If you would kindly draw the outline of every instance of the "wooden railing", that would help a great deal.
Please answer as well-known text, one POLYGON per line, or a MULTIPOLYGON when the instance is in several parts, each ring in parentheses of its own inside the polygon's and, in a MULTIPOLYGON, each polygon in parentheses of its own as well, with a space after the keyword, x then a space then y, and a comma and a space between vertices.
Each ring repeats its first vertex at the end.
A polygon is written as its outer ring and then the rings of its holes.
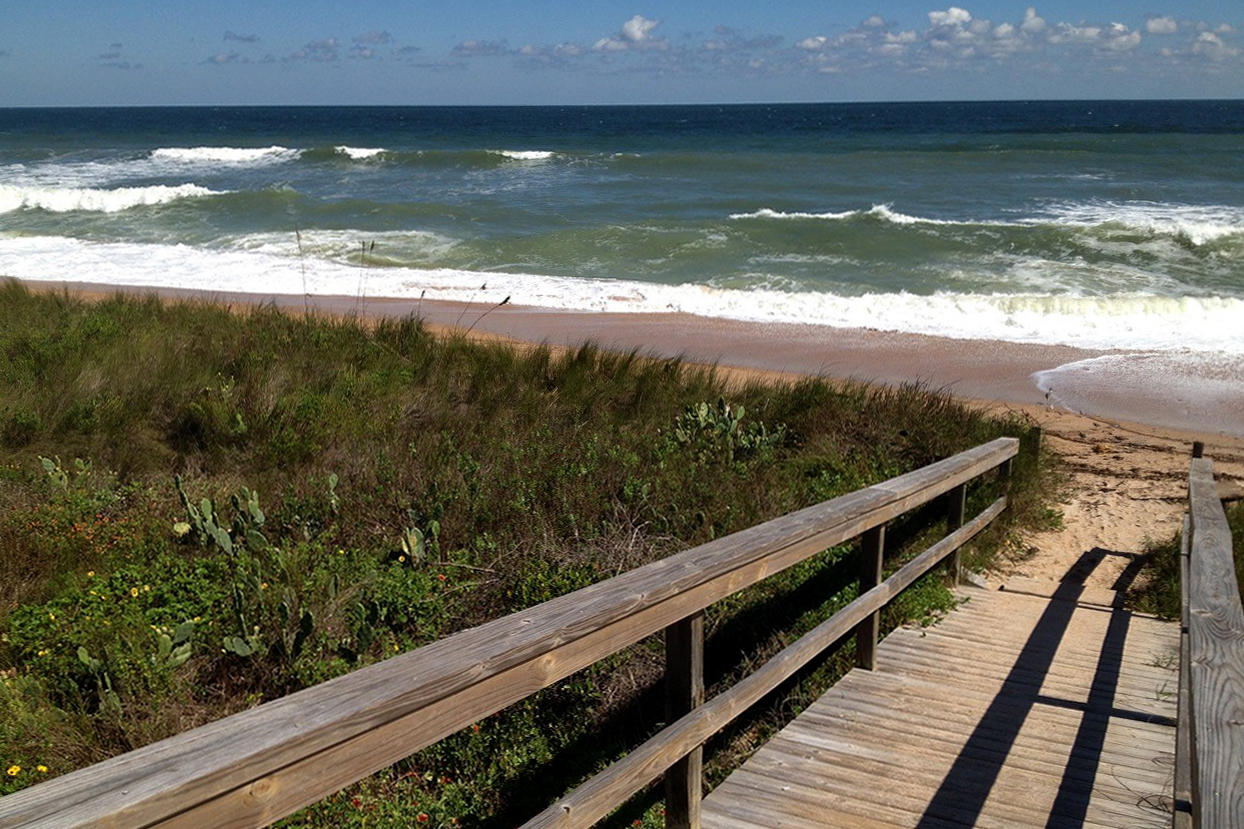
POLYGON ((671 723, 650 740, 532 820, 528 826, 586 826, 610 812, 632 794, 664 774, 667 788, 667 826, 697 826, 701 791, 700 748, 708 738, 824 650, 854 631, 860 636, 859 662, 871 668, 880 610, 901 591, 948 556, 958 557, 958 549, 1005 509, 1005 495, 966 523, 962 510, 967 483, 998 467, 1005 478, 1019 446, 1015 438, 1000 438, 924 468, 727 536, 357 671, 0 799, 0 826, 259 826, 283 817, 665 628, 671 723), (719 697, 703 702, 703 611, 709 605, 812 556, 863 533, 860 596, 719 697), (880 578, 886 521, 945 495, 952 532, 881 582, 880 578))
POLYGON ((1181 592, 1182 606, 1179 698, 1176 755, 1174 826, 1220 829, 1244 826, 1244 616, 1233 558, 1232 538, 1215 483, 1211 459, 1201 457, 1201 444, 1195 446, 1189 474, 1189 510, 1184 522, 1181 550, 1181 592))

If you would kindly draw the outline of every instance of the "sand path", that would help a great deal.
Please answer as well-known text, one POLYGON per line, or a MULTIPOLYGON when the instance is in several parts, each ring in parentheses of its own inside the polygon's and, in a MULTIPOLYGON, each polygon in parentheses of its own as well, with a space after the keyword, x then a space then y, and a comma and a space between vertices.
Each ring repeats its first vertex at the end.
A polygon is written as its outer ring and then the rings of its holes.
POLYGON ((1188 463, 1193 439, 1206 439, 1205 454, 1213 458, 1220 496, 1237 501, 1244 493, 1244 440, 1237 438, 1211 438, 1132 424, 1114 423, 1038 407, 1024 407, 1025 412, 1043 425, 1045 445, 1063 458, 1068 477, 1061 500, 1062 529, 1027 534, 1022 541, 1024 552, 986 574, 986 581, 995 586, 1017 576, 1052 581, 1083 578, 1086 587, 1112 589, 1125 587, 1136 567, 1127 569, 1144 550, 1148 542, 1166 540, 1179 530, 1186 505, 1188 463))

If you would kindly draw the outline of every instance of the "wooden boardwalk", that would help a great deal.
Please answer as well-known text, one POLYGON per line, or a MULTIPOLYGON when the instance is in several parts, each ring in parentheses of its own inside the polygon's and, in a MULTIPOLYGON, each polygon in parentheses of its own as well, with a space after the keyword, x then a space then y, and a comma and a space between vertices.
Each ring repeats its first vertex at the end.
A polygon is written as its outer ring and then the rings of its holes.
POLYGON ((1178 677, 1179 625, 1118 610, 1112 591, 1086 591, 1077 584, 1025 580, 1004 591, 962 588, 963 604, 935 626, 896 629, 877 647, 876 670, 854 669, 717 788, 703 803, 704 828, 840 827, 1063 826, 1137 827, 1170 825, 1178 677))

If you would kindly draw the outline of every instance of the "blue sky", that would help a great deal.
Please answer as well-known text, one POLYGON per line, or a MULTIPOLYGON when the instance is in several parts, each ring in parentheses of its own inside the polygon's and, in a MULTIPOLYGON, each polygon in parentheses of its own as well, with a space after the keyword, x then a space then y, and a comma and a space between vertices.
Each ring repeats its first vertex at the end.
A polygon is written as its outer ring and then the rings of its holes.
POLYGON ((1045 3, 967 2, 959 6, 912 2, 795 0, 757 4, 672 0, 549 2, 359 0, 351 5, 337 0, 122 2, 118 0, 7 0, 0 21, 0 106, 220 104, 518 104, 672 102, 910 100, 1054 98, 1244 97, 1244 4, 1195 0, 1095 1, 1045 3))

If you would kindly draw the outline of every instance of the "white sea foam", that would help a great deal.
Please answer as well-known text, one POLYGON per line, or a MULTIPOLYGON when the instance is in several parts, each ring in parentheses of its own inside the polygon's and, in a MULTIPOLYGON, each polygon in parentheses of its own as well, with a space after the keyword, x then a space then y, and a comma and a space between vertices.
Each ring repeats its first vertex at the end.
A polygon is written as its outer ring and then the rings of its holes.
POLYGON ((338 153, 344 155, 354 160, 364 160, 373 158, 388 151, 384 148, 362 148, 340 145, 333 148, 338 153))
POLYGON ((869 218, 900 225, 918 225, 970 226, 981 225, 1006 226, 1016 226, 1016 223, 999 221, 977 222, 937 219, 910 215, 895 210, 888 204, 876 204, 867 209, 817 213, 809 212, 789 212, 779 211, 769 208, 763 208, 750 212, 729 214, 730 220, 761 219, 823 220, 835 221, 862 218, 869 218))
POLYGON ((490 150, 489 152, 495 153, 512 160, 525 161, 542 161, 550 159, 554 157, 555 153, 551 151, 533 150, 490 150))
POLYGON ((161 204, 181 199, 216 195, 221 193, 193 184, 184 184, 176 186, 157 185, 145 187, 127 187, 111 189, 79 188, 28 187, 0 184, 0 213, 24 209, 40 209, 51 212, 87 211, 112 213, 139 206, 161 204))
MULTIPOLYGON (((964 338, 1064 344, 1101 349, 1187 350, 1244 355, 1244 300, 1218 297, 1167 297, 1138 293, 1117 293, 1099 296, 934 293, 930 296, 891 292, 848 297, 830 293, 723 288, 694 284, 672 286, 631 281, 431 268, 386 267, 366 269, 367 293, 372 296, 417 297, 424 293, 430 299, 483 301, 495 293, 497 299, 510 295, 514 303, 570 310, 653 313, 676 312, 730 319, 858 327, 964 338), (488 284, 488 297, 482 297, 478 286, 488 284)), ((92 243, 61 237, 0 237, 0 274, 26 279, 59 281, 68 278, 111 284, 144 285, 258 293, 302 294, 304 289, 314 294, 353 295, 360 280, 360 268, 347 262, 298 254, 286 243, 284 250, 257 245, 251 250, 208 250, 179 245, 92 243)))
POLYGON ((288 257, 294 256, 356 264, 361 261, 374 263, 393 262, 416 264, 435 261, 460 242, 455 238, 428 231, 412 230, 371 232, 364 234, 354 230, 309 229, 303 231, 296 237, 287 232, 255 233, 224 240, 215 247, 228 251, 240 251, 288 257), (359 254, 364 243, 370 246, 364 255, 359 254))
POLYGON ((1199 246, 1230 236, 1244 236, 1244 208, 1225 205, 1201 205, 1146 201, 1090 201, 1086 202, 1058 202, 1047 206, 1045 215, 1026 220, 1028 224, 1050 223, 1078 227, 1106 227, 1115 226, 1145 233, 1171 236, 1199 246))
POLYGON ((754 211, 743 213, 733 213, 728 216, 732 220, 759 219, 800 219, 811 220, 815 219, 838 220, 852 218, 863 214, 863 211, 855 210, 836 212, 813 213, 809 212, 787 212, 779 211, 769 208, 762 208, 754 211))
POLYGON ((1152 424, 1205 433, 1244 434, 1244 354, 1158 352, 1120 355, 1108 355, 1076 361, 1034 373, 1031 379, 1053 405, 1088 414, 1099 414, 1132 409, 1136 400, 1144 400, 1145 421, 1152 424))
POLYGON ((296 159, 300 154, 299 150, 274 145, 262 148, 219 147, 214 146, 158 148, 150 152, 150 158, 159 161, 169 161, 187 164, 204 164, 247 165, 277 163, 296 159))

